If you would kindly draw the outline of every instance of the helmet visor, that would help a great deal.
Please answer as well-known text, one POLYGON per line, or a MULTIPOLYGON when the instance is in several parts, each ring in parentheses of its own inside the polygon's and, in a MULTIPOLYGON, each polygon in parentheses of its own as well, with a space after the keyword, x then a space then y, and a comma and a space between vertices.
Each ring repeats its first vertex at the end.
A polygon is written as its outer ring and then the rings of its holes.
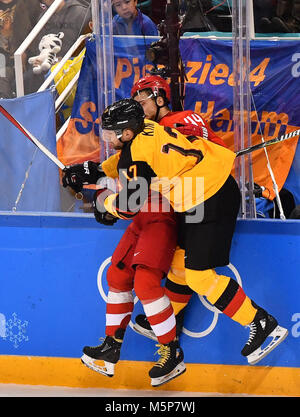
POLYGON ((103 129, 102 132, 102 137, 103 141, 104 141, 108 143, 115 143, 118 138, 119 140, 122 136, 122 131, 120 130, 109 130, 103 129))

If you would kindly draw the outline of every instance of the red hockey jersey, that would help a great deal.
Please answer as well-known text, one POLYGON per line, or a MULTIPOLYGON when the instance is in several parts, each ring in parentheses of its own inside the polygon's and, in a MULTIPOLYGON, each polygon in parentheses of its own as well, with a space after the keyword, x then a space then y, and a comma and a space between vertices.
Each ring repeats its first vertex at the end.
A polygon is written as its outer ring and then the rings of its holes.
POLYGON ((175 129, 179 131, 186 136, 190 135, 199 136, 215 143, 222 146, 227 147, 224 141, 211 130, 207 123, 200 115, 196 113, 191 110, 184 110, 186 111, 170 112, 162 118, 159 122, 160 125, 167 126, 175 129))

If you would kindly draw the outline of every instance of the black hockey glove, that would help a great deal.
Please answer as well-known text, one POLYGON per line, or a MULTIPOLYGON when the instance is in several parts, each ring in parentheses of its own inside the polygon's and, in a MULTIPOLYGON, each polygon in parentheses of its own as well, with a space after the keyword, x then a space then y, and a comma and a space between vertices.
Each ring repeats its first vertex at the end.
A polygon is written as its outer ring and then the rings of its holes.
POLYGON ((94 214, 96 221, 102 224, 110 226, 114 225, 118 219, 118 218, 114 216, 105 209, 104 205, 104 201, 107 196, 113 193, 113 192, 107 189, 101 189, 96 191, 94 195, 93 202, 94 214))
POLYGON ((78 164, 65 167, 64 174, 62 181, 63 187, 70 187, 77 193, 81 191, 84 184, 96 184, 100 178, 105 176, 104 172, 101 169, 101 165, 91 161, 86 161, 82 164, 78 164))

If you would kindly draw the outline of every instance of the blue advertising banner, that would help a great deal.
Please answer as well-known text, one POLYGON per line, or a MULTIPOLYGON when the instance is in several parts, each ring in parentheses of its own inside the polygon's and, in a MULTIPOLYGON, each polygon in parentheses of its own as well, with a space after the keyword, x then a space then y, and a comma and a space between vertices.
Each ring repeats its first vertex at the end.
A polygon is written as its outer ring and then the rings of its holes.
MULTIPOLYGON (((0 181, 1 192, 0 203, 0 210, 33 211, 60 211, 60 196, 59 173, 58 167, 6 118, 1 113, 0 118, 1 139, 0 144, 0 162, 1 166, 0 181)), ((56 140, 55 117, 53 93, 49 90, 14 99, 2 99, 1 104, 8 112, 30 132, 47 148, 56 156, 56 140)))
MULTIPOLYGON (((106 272, 112 254, 128 223, 120 220, 114 227, 99 226, 91 216, 83 218, 74 214, 66 216, 42 216, 0 215, 1 242, 0 249, 3 271, 0 280, 0 355, 17 355, 80 358, 84 345, 97 345, 105 330, 105 298, 107 293, 106 272)), ((299 346, 300 329, 299 274, 300 223, 296 221, 274 221, 269 219, 257 221, 238 221, 232 248, 231 263, 222 271, 239 282, 251 299, 274 315, 282 326, 288 328, 289 336, 277 349, 258 364, 262 366, 300 367, 299 346)), ((184 330, 181 341, 187 363, 247 365, 247 360, 239 353, 249 336, 249 331, 216 310, 203 297, 193 296, 185 315, 184 330)), ((129 327, 126 332, 121 359, 136 361, 154 361, 154 342, 137 334, 129 327)), ((140 302, 135 299, 136 303, 132 319, 143 311, 140 302)))
MULTIPOLYGON (((295 41, 277 41, 253 40, 251 44, 250 82, 253 98, 252 102, 253 106, 251 114, 252 145, 295 130, 300 127, 300 104, 298 99, 300 92, 299 80, 300 72, 299 44, 295 41)), ((185 109, 193 109, 202 115, 209 123, 211 128, 233 149, 234 145, 233 134, 233 88, 234 82, 232 62, 232 41, 192 38, 181 38, 180 48, 187 75, 185 103, 185 109)), ((95 42, 88 41, 85 60, 82 68, 71 120, 68 130, 58 143, 58 152, 62 160, 66 163, 80 162, 88 159, 99 160, 101 155, 99 140, 99 121, 97 105, 96 60, 95 42)), ((142 39, 138 38, 114 37, 115 61, 115 78, 116 98, 119 99, 130 96, 131 87, 138 79, 148 73, 152 65, 145 58, 146 49, 155 38, 142 39)), ((293 139, 268 148, 268 155, 279 189, 283 187, 293 163, 298 139, 293 139)), ((275 196, 272 182, 267 166, 267 162, 264 150, 253 153, 253 161, 254 181, 266 188, 271 199, 275 196)), ((298 196, 299 184, 291 177, 289 183, 290 190, 298 196)))

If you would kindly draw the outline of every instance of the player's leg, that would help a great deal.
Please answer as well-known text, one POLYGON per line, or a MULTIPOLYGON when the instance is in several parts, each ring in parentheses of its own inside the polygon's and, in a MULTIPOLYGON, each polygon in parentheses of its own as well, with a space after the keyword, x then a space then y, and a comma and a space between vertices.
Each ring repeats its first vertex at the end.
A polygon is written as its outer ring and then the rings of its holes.
POLYGON ((250 326, 250 334, 249 339, 242 351, 243 355, 247 357, 249 363, 255 363, 266 355, 286 337, 288 331, 280 327, 275 319, 263 309, 257 306, 248 296, 237 282, 232 278, 222 275, 218 275, 214 269, 215 267, 228 265, 230 250, 239 204, 239 192, 235 182, 231 176, 218 193, 213 197, 205 202, 205 212, 203 222, 196 224, 186 224, 184 228, 186 256, 185 262, 186 270, 186 282, 192 290, 206 297, 208 301, 226 315, 243 326, 250 326), (261 349, 261 346, 269 335, 272 339, 266 349, 261 349))
POLYGON ((131 262, 137 238, 136 234, 132 229, 132 227, 128 227, 118 245, 112 257, 112 262, 107 271, 107 275, 108 291, 106 307, 106 325, 105 332, 106 336, 102 344, 95 346, 85 346, 83 349, 83 355, 81 359, 84 364, 90 368, 104 375, 113 376, 115 365, 118 361, 125 331, 130 320, 134 305, 133 291, 133 281, 135 272, 131 266, 131 262), (104 361, 104 366, 100 366, 95 363, 96 359, 104 361))
POLYGON ((202 271, 187 269, 186 272, 187 282, 194 291, 206 297, 208 301, 226 315, 243 326, 249 326, 250 330, 249 338, 241 352, 247 359, 249 364, 254 364, 261 360, 286 338, 288 331, 279 325, 276 319, 264 309, 258 306, 247 296, 242 288, 236 281, 229 277, 221 275, 217 275, 213 269, 202 271), (271 338, 266 346, 262 347, 267 338, 271 338))
POLYGON ((164 294, 164 290, 161 285, 161 280, 164 274, 162 270, 138 265, 136 269, 134 284, 135 293, 143 304, 144 311, 154 334, 158 342, 158 353, 160 357, 158 361, 149 372, 152 386, 159 386, 177 377, 185 371, 185 366, 183 360, 183 352, 176 337, 176 321, 172 306, 168 297, 164 294))
MULTIPOLYGON (((165 287, 165 293, 169 298, 172 304, 175 315, 176 316, 186 307, 192 296, 193 292, 186 283, 185 278, 185 266, 184 262, 185 250, 177 246, 171 265, 169 272, 167 276, 165 287)), ((182 327, 182 323, 180 323, 179 327, 182 327)))
MULTIPOLYGON (((185 371, 185 366, 183 362, 183 353, 176 338, 176 322, 172 306, 169 299, 165 294, 164 289, 161 285, 161 281, 169 269, 175 250, 177 238, 176 224, 173 217, 169 217, 158 215, 156 221, 146 222, 140 234, 139 239, 135 248, 135 255, 133 259, 133 265, 136 270, 134 281, 134 290, 143 305, 144 311, 159 344, 158 353, 161 357, 150 371, 151 382, 153 386, 158 386, 178 376, 185 371)), ((150 218, 154 219, 153 214, 150 218)))
MULTIPOLYGON (((192 296, 193 292, 190 287, 186 285, 185 278, 184 255, 184 250, 177 246, 165 284, 165 293, 170 299, 174 312, 176 320, 176 335, 178 338, 183 328, 184 309, 192 296)), ((157 339, 147 318, 146 315, 141 314, 136 317, 133 327, 136 332, 156 341, 157 339)))

